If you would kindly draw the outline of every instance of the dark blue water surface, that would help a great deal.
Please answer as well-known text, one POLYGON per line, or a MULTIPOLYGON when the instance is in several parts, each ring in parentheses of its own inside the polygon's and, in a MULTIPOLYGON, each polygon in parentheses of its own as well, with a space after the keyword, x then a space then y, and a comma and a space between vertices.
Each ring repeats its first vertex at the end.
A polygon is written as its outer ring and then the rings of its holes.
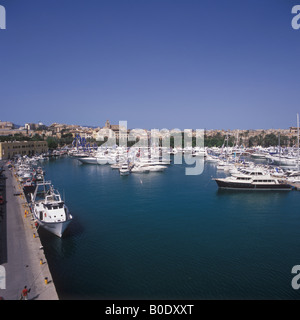
POLYGON ((184 165, 172 165, 163 173, 135 174, 124 177, 120 176, 118 171, 102 165, 82 165, 76 159, 62 158, 45 163, 46 176, 65 197, 66 203, 75 218, 61 239, 40 228, 40 235, 60 299, 299 299, 300 293, 291 287, 292 267, 300 263, 300 212, 299 207, 300 191, 220 191, 211 177, 220 175, 213 164, 205 164, 204 172, 197 176, 186 176, 184 165))

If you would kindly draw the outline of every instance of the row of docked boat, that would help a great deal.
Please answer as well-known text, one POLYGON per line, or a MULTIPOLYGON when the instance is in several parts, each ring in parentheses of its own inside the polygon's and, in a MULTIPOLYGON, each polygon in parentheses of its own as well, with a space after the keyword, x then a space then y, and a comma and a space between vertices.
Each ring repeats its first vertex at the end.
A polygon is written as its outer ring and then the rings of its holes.
MULTIPOLYGON (((216 163, 218 170, 223 170, 227 173, 238 162, 241 156, 247 155, 260 160, 264 159, 274 165, 277 163, 284 165, 297 166, 298 162, 294 155, 300 152, 294 148, 285 148, 284 150, 276 147, 264 148, 251 148, 246 149, 242 147, 225 147, 201 148, 197 147, 175 148, 135 148, 128 148, 116 146, 108 148, 99 147, 91 152, 83 152, 83 150, 72 151, 71 154, 82 163, 87 164, 95 164, 99 165, 108 164, 114 169, 119 169, 121 175, 127 175, 131 173, 147 173, 155 171, 164 171, 170 162, 170 155, 185 154, 194 157, 203 157, 207 162, 216 163), (279 157, 281 161, 275 161, 279 157)), ((283 169, 278 167, 274 173, 278 178, 283 169)))
POLYGON ((44 180, 44 176, 45 172, 43 170, 41 166, 36 165, 35 161, 31 163, 30 164, 28 156, 24 158, 19 158, 15 164, 14 163, 16 177, 19 182, 23 187, 23 188, 25 195, 30 194, 28 193, 34 192, 36 185, 37 182, 42 181, 44 180))
POLYGON ((94 148, 85 151, 81 148, 72 148, 68 153, 69 156, 77 159, 81 162, 88 164, 112 164, 128 157, 132 161, 136 158, 140 157, 155 158, 162 158, 169 159, 170 155, 185 154, 190 155, 193 157, 210 157, 210 155, 231 154, 242 154, 246 155, 249 154, 243 147, 231 147, 219 148, 215 147, 211 148, 205 147, 201 148, 201 147, 172 148, 162 147, 134 147, 128 148, 120 146, 108 147, 102 147, 94 148))
POLYGON ((44 177, 45 173, 41 167, 35 167, 35 161, 30 162, 28 157, 23 157, 14 162, 10 161, 8 164, 9 167, 13 167, 15 171, 15 176, 23 188, 23 190, 29 204, 34 220, 40 226, 61 238, 65 230, 73 218, 63 200, 59 192, 54 187, 50 181, 45 181, 44 177))
POLYGON ((160 172, 164 171, 171 162, 169 157, 165 158, 162 157, 162 154, 158 148, 155 152, 149 153, 149 150, 140 148, 128 149, 123 147, 109 148, 104 148, 106 149, 100 147, 96 152, 87 154, 83 154, 82 152, 78 153, 81 156, 74 156, 74 151, 71 155, 84 164, 105 165, 110 165, 112 169, 119 169, 120 175, 128 175, 131 173, 141 173, 160 172))
POLYGON ((145 173, 156 172, 160 172, 164 171, 167 167, 166 165, 162 165, 160 162, 156 162, 151 161, 147 162, 142 162, 131 164, 132 163, 126 164, 127 163, 112 165, 111 167, 114 169, 119 169, 120 175, 128 175, 131 173, 145 173))
POLYGON ((266 160, 268 163, 276 165, 285 166, 297 166, 299 162, 299 149, 294 147, 285 148, 275 147, 271 147, 267 148, 257 147, 253 153, 251 153, 251 157, 254 159, 266 160))
POLYGON ((283 168, 270 165, 256 164, 252 162, 247 162, 225 163, 223 161, 217 165, 217 168, 225 171, 229 176, 222 178, 214 178, 219 188, 229 189, 258 190, 291 190, 293 184, 300 183, 300 171, 296 168, 289 170, 283 170, 283 168))

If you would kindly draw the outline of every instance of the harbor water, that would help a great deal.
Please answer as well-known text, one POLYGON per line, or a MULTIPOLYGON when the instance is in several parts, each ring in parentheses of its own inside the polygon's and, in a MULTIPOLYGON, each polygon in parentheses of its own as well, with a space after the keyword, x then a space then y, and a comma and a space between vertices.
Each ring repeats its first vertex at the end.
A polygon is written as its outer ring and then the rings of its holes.
POLYGON ((148 174, 133 174, 121 177, 118 170, 113 170, 107 165, 84 165, 75 159, 63 157, 43 163, 46 176, 63 195, 74 219, 61 239, 40 228, 39 232, 57 291, 60 299, 299 299, 300 293, 292 288, 291 281, 294 276, 291 272, 293 266, 300 264, 300 214, 299 205, 300 193, 296 191, 239 191, 219 190, 211 177, 224 176, 224 173, 218 173, 214 164, 205 163, 203 174, 194 176, 185 175, 185 165, 171 165, 163 172, 152 172, 148 174))

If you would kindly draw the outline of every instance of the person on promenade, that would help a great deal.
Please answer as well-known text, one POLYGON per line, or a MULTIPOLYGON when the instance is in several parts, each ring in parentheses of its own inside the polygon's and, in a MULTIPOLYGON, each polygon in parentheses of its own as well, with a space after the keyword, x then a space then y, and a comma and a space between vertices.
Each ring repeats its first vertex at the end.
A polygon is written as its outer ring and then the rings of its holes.
POLYGON ((27 286, 24 286, 24 289, 22 290, 20 300, 28 300, 28 293, 30 292, 30 288, 28 291, 27 286))

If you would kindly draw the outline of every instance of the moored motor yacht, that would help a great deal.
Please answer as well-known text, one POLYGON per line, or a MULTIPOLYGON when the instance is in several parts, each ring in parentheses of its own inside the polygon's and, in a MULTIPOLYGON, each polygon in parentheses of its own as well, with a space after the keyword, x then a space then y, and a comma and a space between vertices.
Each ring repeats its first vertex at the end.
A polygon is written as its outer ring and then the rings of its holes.
POLYGON ((76 159, 80 161, 81 163, 86 164, 98 164, 97 159, 98 158, 94 157, 88 156, 90 157, 77 157, 76 159))
POLYGON ((37 221, 39 225, 57 236, 61 237, 63 233, 73 218, 64 202, 61 197, 58 191, 54 189, 50 181, 44 181, 41 183, 37 183, 35 191, 33 195, 31 193, 31 207, 34 217, 37 221))
POLYGON ((125 175, 129 175, 130 171, 128 164, 124 163, 126 164, 123 164, 121 168, 119 169, 120 175, 125 176, 125 175))
POLYGON ((131 170, 132 173, 149 173, 150 171, 148 167, 146 166, 134 165, 132 169, 131 170))
POLYGON ((236 176, 231 176, 224 178, 216 178, 212 180, 215 180, 219 188, 230 189, 253 190, 291 190, 291 186, 284 181, 269 175, 252 176, 248 175, 238 175, 236 176))

